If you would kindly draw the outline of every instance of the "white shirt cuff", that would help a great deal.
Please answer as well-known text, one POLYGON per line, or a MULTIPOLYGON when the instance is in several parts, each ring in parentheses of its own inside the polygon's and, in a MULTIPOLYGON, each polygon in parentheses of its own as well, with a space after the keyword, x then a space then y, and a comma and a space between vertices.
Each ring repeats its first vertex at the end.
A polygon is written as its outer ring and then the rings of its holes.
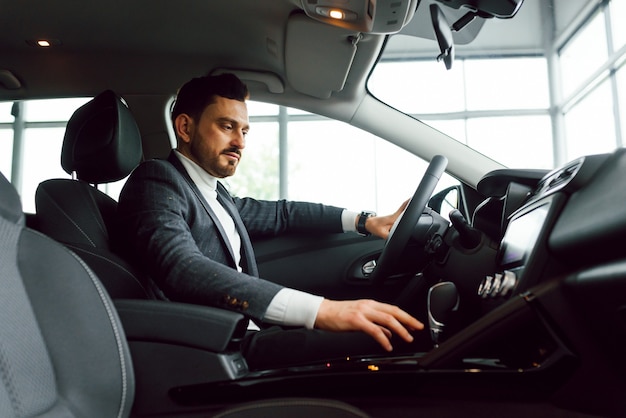
POLYGON ((309 329, 313 329, 318 310, 324 298, 320 296, 318 296, 288 288, 282 288, 274 297, 269 305, 263 320, 266 322, 276 324, 288 326, 303 326, 309 329))
POLYGON ((355 212, 347 210, 343 210, 341 216, 342 226, 344 232, 356 232, 356 219, 360 212, 355 212))

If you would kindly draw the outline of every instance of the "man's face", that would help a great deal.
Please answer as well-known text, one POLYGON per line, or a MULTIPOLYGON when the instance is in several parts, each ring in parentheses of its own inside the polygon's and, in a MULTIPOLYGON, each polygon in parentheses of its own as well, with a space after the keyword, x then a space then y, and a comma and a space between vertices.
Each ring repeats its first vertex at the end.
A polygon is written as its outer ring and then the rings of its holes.
POLYGON ((214 177, 221 178, 232 176, 235 172, 241 157, 242 151, 245 146, 245 137, 249 129, 249 121, 246 103, 217 96, 214 102, 205 108, 198 121, 188 118, 188 129, 183 135, 179 134, 182 140, 179 144, 179 151, 202 167, 206 171, 214 177))

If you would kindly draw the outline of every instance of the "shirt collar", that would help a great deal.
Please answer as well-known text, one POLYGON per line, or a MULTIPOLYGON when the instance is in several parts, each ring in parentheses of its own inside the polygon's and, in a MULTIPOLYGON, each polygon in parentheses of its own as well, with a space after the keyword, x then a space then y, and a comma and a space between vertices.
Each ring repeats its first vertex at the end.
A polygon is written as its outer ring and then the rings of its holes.
POLYGON ((174 149, 175 153, 187 171, 189 175, 197 186, 204 185, 212 191, 216 191, 217 187, 217 183, 218 179, 208 173, 201 167, 193 161, 178 151, 179 150, 174 149))

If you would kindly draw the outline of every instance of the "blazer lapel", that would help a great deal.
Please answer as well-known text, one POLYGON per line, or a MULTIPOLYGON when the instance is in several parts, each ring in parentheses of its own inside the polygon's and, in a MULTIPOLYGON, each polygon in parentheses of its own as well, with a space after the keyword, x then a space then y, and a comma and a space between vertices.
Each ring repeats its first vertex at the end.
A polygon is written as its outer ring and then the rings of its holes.
MULTIPOLYGON (((241 239, 241 247, 242 251, 241 258, 242 267, 243 271, 253 276, 258 277, 258 270, 250 238, 237 209, 232 201, 232 199, 222 184, 218 181, 217 186, 217 199, 233 219, 234 222, 241 239)), ((234 264, 235 257, 232 248, 229 243, 226 233, 217 216, 212 209, 201 193, 196 184, 192 181, 184 167, 173 151, 169 155, 168 160, 181 174, 211 219, 218 230, 223 244, 227 249, 234 264)))
POLYGON ((218 180, 217 187, 217 199, 231 216, 233 218, 236 227, 241 239, 242 252, 241 257, 243 270, 250 275, 258 277, 258 270, 251 241, 247 231, 238 211, 233 202, 231 197, 222 184, 218 180))
POLYGON ((173 151, 169 155, 168 160, 180 173, 183 178, 187 183, 194 194, 213 222, 219 233, 223 245, 227 250, 234 264, 235 262, 235 258, 232 247, 229 243, 226 233, 217 216, 211 208, 207 201, 205 199, 196 185, 189 176, 183 165, 173 151))

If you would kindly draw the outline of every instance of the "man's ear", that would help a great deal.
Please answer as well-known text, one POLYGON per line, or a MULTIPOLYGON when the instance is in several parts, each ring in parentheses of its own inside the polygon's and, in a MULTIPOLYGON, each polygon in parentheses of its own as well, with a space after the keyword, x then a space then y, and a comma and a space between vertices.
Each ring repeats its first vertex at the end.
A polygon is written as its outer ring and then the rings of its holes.
POLYGON ((174 121, 174 128, 177 138, 179 138, 186 143, 189 143, 191 139, 191 132, 193 128, 193 119, 188 115, 183 113, 177 116, 174 121))

